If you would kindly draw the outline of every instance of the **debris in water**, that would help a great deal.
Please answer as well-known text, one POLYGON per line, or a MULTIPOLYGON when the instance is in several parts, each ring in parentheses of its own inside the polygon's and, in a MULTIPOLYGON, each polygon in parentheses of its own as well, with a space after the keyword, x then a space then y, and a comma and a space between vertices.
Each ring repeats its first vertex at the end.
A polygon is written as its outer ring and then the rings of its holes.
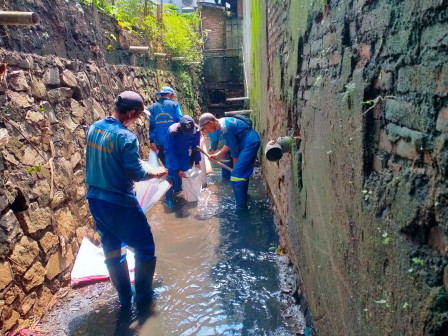
POLYGON ((17 332, 8 334, 8 336, 46 336, 45 334, 41 333, 41 331, 25 328, 18 331, 17 332))
POLYGON ((285 253, 281 248, 279 245, 276 249, 276 254, 281 255, 285 255, 285 253))

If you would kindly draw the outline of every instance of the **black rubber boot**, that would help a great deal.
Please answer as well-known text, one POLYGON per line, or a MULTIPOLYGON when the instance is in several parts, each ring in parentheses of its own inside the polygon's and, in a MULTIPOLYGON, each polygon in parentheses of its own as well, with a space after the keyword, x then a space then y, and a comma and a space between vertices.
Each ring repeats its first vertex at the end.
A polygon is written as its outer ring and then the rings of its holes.
POLYGON ((143 263, 137 262, 135 264, 135 293, 136 291, 135 300, 137 303, 143 301, 152 299, 154 292, 152 286, 153 279, 156 265, 156 258, 151 260, 143 263))
POLYGON ((135 300, 137 307, 138 311, 138 315, 141 325, 148 318, 152 315, 153 307, 153 299, 154 293, 152 284, 156 265, 156 257, 155 259, 142 263, 136 261, 135 268, 135 300))
POLYGON ((117 313, 116 318, 116 327, 113 336, 127 336, 134 335, 134 333, 131 333, 130 327, 133 321, 132 320, 132 306, 130 305, 124 305, 126 306, 121 306, 117 313))
POLYGON ((119 299, 121 305, 131 305, 132 295, 131 284, 129 274, 128 266, 126 261, 118 264, 110 265, 106 263, 107 268, 109 273, 110 279, 115 289, 117 290, 119 299))

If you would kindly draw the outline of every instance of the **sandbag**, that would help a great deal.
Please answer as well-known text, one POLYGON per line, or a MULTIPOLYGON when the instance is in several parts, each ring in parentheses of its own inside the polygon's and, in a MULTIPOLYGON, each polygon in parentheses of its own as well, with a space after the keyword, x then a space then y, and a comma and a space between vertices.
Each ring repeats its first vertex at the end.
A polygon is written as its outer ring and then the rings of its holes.
POLYGON ((188 177, 186 178, 182 178, 182 182, 183 196, 186 201, 191 202, 199 201, 202 187, 201 178, 201 171, 198 167, 194 167, 187 171, 183 173, 188 177))
MULTIPOLYGON (((201 154, 201 159, 200 163, 201 169, 201 176, 202 188, 205 188, 207 185, 207 175, 212 173, 213 171, 210 161, 207 156, 206 157, 202 151, 201 154)), ((201 137, 200 143, 200 147, 203 151, 207 153, 207 147, 205 143, 205 138, 201 137)))
POLYGON ((152 150, 150 150, 148 162, 151 166, 155 167, 159 167, 161 166, 160 163, 158 156, 156 152, 152 150))
MULTIPOLYGON (((200 161, 201 166, 201 170, 203 170, 205 171, 207 175, 213 173, 213 169, 210 161, 208 157, 206 156, 201 152, 201 163, 200 161)), ((205 142, 205 138, 203 137, 201 137, 200 148, 206 153, 208 153, 207 147, 205 142)))
POLYGON ((142 209, 145 213, 151 209, 154 205, 168 190, 171 186, 169 182, 161 178, 154 178, 149 180, 138 182, 135 185, 136 197, 142 209))
MULTIPOLYGON (((140 205, 145 213, 151 209, 154 205, 168 190, 172 185, 163 178, 154 178, 152 179, 135 183, 135 187, 136 197, 140 205)), ((156 152, 151 150, 149 154, 149 160, 146 162, 141 160, 141 164, 148 170, 155 173, 160 172, 165 170, 160 164, 156 152)))
POLYGON ((207 174, 205 166, 205 160, 206 158, 204 154, 202 152, 201 155, 201 159, 200 164, 201 168, 201 172, 200 176, 202 188, 205 188, 207 185, 207 174))

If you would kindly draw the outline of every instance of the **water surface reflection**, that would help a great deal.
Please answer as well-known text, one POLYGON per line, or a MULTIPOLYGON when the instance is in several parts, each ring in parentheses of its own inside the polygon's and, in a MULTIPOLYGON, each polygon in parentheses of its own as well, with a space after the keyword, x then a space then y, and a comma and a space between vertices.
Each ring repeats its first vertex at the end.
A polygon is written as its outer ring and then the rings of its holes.
MULTIPOLYGON (((172 210, 159 203, 148 214, 155 240, 158 259, 155 278, 155 288, 157 295, 155 306, 155 314, 148 319, 139 332, 141 336, 163 335, 293 335, 287 322, 280 312, 286 309, 286 303, 280 301, 277 257, 269 251, 270 247, 277 246, 278 241, 272 216, 260 176, 251 180, 249 210, 236 210, 230 183, 226 181, 221 181, 219 174, 214 174, 209 179, 209 185, 198 204, 179 201, 172 210)), ((124 332, 122 318, 118 315, 118 308, 114 299, 111 300, 93 314, 81 316, 71 322, 70 334, 75 336, 88 335, 133 335, 131 331, 124 332), (114 321, 118 317, 118 324, 114 321)))

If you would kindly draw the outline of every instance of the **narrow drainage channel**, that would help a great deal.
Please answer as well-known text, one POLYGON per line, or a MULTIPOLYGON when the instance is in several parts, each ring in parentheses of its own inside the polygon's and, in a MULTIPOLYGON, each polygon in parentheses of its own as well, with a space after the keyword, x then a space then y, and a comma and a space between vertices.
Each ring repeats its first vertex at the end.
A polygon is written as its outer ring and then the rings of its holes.
POLYGON ((155 240, 158 259, 154 284, 157 295, 154 315, 149 318, 138 333, 129 329, 128 324, 121 318, 115 292, 108 283, 95 284, 69 293, 43 320, 41 327, 49 335, 91 336, 112 335, 144 335, 292 335, 301 334, 305 328, 304 319, 290 292, 294 280, 285 258, 272 251, 278 244, 278 238, 260 174, 255 174, 250 187, 250 209, 246 211, 236 211, 230 182, 221 181, 219 169, 215 169, 215 173, 209 176, 209 185, 203 192, 200 203, 186 203, 179 199, 173 210, 169 210, 160 202, 149 212, 148 216, 155 240))

